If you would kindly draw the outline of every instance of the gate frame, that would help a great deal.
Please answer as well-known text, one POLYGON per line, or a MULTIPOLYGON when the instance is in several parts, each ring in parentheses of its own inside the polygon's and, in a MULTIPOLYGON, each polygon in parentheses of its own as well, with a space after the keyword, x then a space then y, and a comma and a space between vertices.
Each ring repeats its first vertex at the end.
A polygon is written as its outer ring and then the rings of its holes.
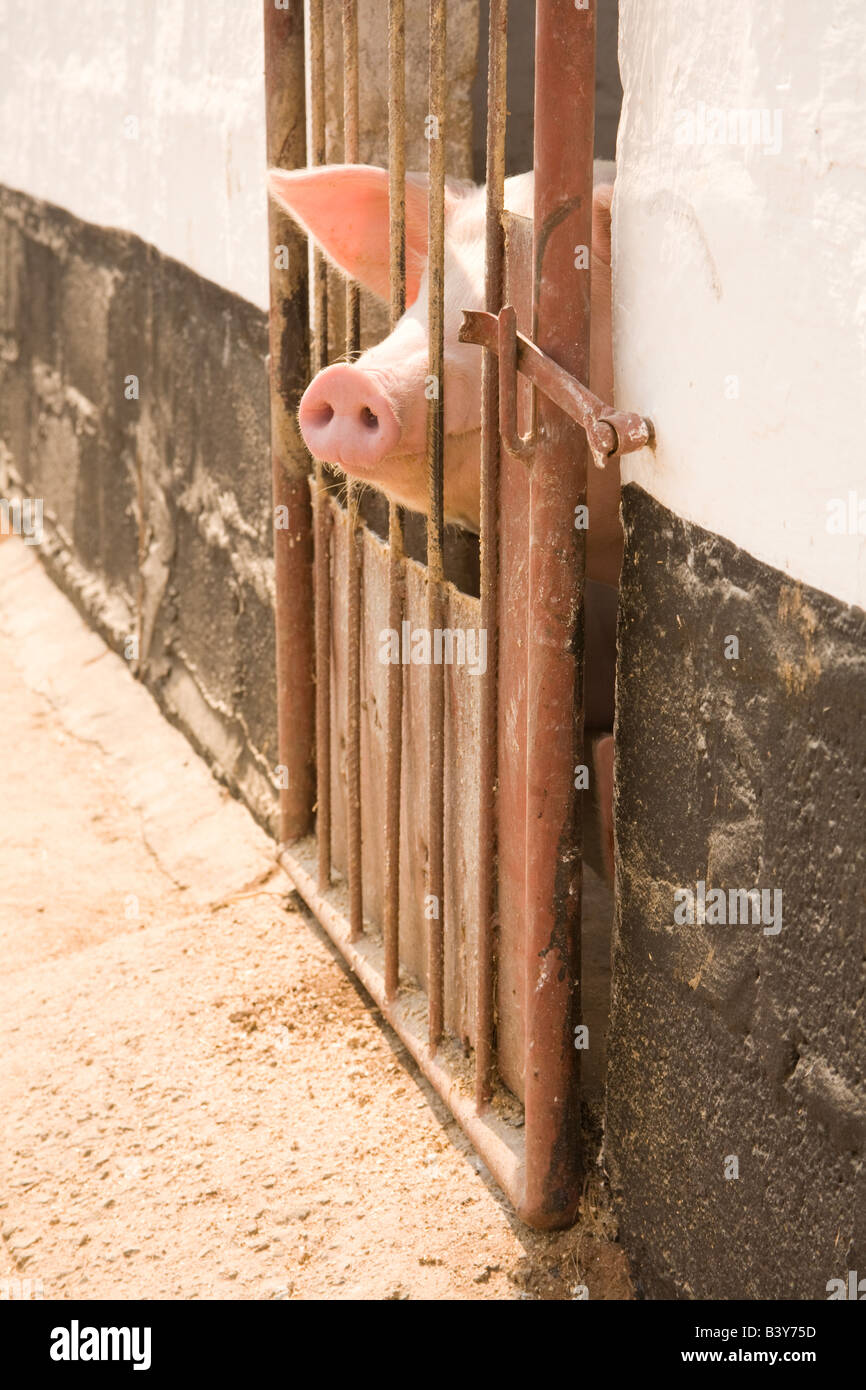
MULTIPOLYGON (((580 1008, 580 961, 582 818, 573 772, 583 762, 583 614, 585 531, 574 526, 575 508, 585 502, 587 434, 596 460, 651 441, 651 423, 607 408, 581 385, 589 369, 590 268, 577 264, 575 248, 591 246, 596 13, 569 0, 536 0, 535 193, 533 248, 533 341, 516 332, 513 310, 503 304, 507 0, 491 0, 488 81, 485 313, 467 314, 461 339, 482 345, 481 624, 488 637, 488 667, 481 686, 479 869, 479 961, 476 1006, 476 1087, 472 1099, 443 1059, 442 917, 429 922, 426 1026, 399 990, 398 928, 402 666, 389 673, 386 758, 386 891, 382 946, 363 932, 360 872, 361 811, 358 778, 350 767, 348 916, 330 900, 329 733, 329 549, 323 469, 316 464, 316 575, 318 878, 293 843, 306 832, 308 815, 283 813, 279 863, 455 1117, 525 1222, 540 1228, 568 1226, 577 1215, 583 1171, 580 1117, 579 1054, 573 1039, 580 1008), (524 926, 525 1126, 515 1131, 494 1110, 498 706, 511 675, 498 666, 500 450, 502 440, 530 464, 528 660, 526 679, 524 926), (535 429, 527 440, 516 439, 516 371, 527 373, 536 388, 535 429)), ((430 140, 429 255, 430 284, 430 371, 443 382, 445 44, 446 0, 430 0, 430 111, 439 117, 439 138, 430 140)), ((389 0, 389 159, 391 175, 391 323, 400 318, 405 300, 404 204, 405 136, 404 0, 389 0)), ((286 674, 287 653, 306 654, 310 633, 287 628, 299 562, 290 536, 276 531, 278 648, 284 652, 278 688, 281 750, 296 744, 297 710, 286 674)), ((444 671, 431 663, 429 693, 431 774, 428 807, 428 891, 443 905, 444 671)), ((443 389, 428 409, 428 623, 442 626, 443 389)), ((312 162, 324 160, 323 0, 309 0, 312 162)), ((343 0, 347 162, 357 159, 357 0, 343 0)), ((359 572, 355 535, 358 511, 349 487, 349 671, 352 688, 358 685, 359 572)), ((402 615, 403 541, 400 509, 390 504, 389 611, 396 629, 402 615)), ((326 362, 326 290, 321 257, 313 256, 316 370, 326 362)), ((265 0, 268 83, 281 71, 274 49, 285 34, 271 0, 265 0)), ((357 289, 348 286, 348 349, 357 346, 357 289)), ((360 730, 350 719, 350 762, 357 771, 360 730)), ((279 163, 285 149, 269 121, 268 149, 279 163)), ((303 513, 300 552, 305 555, 310 528, 303 513)), ((301 708, 312 708, 311 681, 301 708)))

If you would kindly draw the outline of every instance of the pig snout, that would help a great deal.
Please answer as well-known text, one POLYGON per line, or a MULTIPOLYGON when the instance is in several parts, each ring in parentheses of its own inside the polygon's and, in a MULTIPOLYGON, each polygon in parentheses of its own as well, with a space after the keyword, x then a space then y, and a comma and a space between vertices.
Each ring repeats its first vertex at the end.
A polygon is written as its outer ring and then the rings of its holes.
POLYGON ((312 455, 323 462, 336 464, 351 473, 366 474, 372 472, 385 457, 396 449, 401 437, 401 425, 392 406, 371 375, 357 366, 341 362, 327 368, 317 375, 301 399, 298 419, 302 435, 312 455))

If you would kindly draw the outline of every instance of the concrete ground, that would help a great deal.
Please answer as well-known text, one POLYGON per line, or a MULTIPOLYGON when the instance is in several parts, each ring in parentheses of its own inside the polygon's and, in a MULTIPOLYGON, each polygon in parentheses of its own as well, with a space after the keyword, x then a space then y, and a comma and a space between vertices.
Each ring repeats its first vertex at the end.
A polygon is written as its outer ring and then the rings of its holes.
POLYGON ((585 1283, 592 1299, 630 1297, 626 1266, 597 1185, 587 1191, 583 1223, 572 1232, 544 1237, 521 1226, 446 1112, 273 865, 273 844, 161 715, 155 703, 46 577, 32 551, 13 538, 0 545, 0 949, 4 966, 0 975, 0 1296, 7 1277, 38 1281, 46 1298, 562 1299, 585 1283))

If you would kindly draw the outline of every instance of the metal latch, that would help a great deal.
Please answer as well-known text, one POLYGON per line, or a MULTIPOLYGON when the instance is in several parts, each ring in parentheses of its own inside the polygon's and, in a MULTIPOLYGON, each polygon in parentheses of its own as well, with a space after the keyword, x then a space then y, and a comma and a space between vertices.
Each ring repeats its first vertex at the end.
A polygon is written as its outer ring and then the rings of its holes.
POLYGON ((502 438, 509 451, 519 456, 531 451, 533 439, 520 436, 517 426, 517 371, 521 372, 555 404, 584 429, 595 466, 603 469, 608 458, 653 445, 655 437, 652 421, 635 413, 617 410, 609 406, 517 330, 515 307, 506 304, 497 315, 483 311, 464 311, 458 341, 479 345, 499 354, 499 421, 502 438))

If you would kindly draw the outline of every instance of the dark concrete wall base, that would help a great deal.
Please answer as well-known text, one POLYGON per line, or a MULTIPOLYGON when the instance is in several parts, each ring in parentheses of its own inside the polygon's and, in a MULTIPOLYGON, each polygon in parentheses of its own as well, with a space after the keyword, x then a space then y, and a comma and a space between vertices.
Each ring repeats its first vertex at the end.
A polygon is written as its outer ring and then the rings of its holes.
MULTIPOLYGON (((46 537, 40 552, 51 573, 114 647, 123 653, 130 635, 139 639, 139 655, 128 659, 162 706, 263 824, 274 827, 276 796, 272 783, 276 754, 271 482, 266 313, 203 279, 132 235, 89 225, 50 205, 0 188, 0 497, 17 484, 25 495, 44 498, 46 537)), ((298 319, 298 378, 306 358, 302 315, 298 319)))
POLYGON ((866 1271, 866 1030, 863 1010, 866 946, 866 613, 798 584, 722 539, 676 517, 632 485, 622 498, 627 538, 619 623, 617 821, 619 898, 615 934, 605 1156, 621 1213, 621 1234, 644 1292, 650 1297, 827 1299, 827 1281, 866 1271), (712 888, 781 890, 782 926, 675 922, 676 892, 712 888))

